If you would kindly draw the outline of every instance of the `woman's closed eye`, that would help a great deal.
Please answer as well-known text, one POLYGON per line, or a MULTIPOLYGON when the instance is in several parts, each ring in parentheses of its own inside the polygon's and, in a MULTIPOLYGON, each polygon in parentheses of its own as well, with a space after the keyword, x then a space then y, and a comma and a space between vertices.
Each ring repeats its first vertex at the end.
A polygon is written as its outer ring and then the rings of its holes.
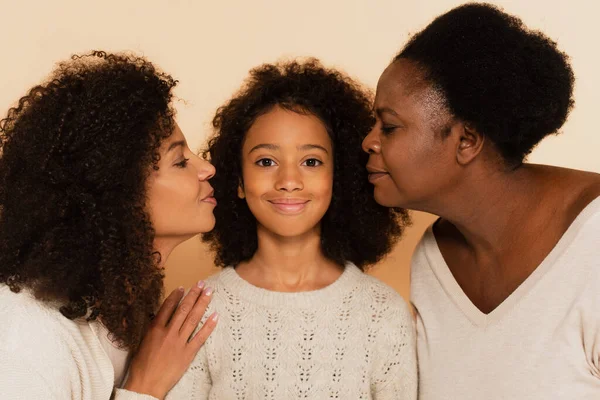
POLYGON ((381 132, 385 135, 390 135, 396 128, 397 130, 397 126, 392 125, 382 124, 380 130, 381 128, 381 132))
POLYGON ((181 168, 185 168, 187 166, 189 159, 190 158, 184 158, 183 160, 174 164, 176 167, 181 168))

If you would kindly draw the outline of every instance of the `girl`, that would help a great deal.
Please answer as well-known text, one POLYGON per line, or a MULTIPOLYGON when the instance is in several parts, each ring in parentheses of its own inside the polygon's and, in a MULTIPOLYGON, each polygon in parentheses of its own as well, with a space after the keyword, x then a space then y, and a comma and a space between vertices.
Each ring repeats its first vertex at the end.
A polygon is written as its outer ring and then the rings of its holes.
POLYGON ((163 266, 171 251, 184 240, 213 228, 215 201, 208 180, 215 172, 210 164, 194 156, 174 120, 174 112, 170 104, 175 81, 142 58, 96 52, 60 64, 46 83, 33 87, 0 123, 0 386, 5 399, 109 399, 114 388, 122 383, 129 352, 139 351, 133 361, 125 389, 114 391, 115 399, 161 399, 183 373, 215 324, 214 314, 194 337, 189 339, 210 299, 210 289, 193 288, 174 312, 183 292, 175 289, 152 320, 162 294, 163 266))
POLYGON ((251 71, 250 78, 240 92, 218 111, 213 121, 216 132, 206 153, 220 171, 214 181, 219 206, 215 230, 203 236, 216 252, 216 261, 224 270, 209 280, 216 293, 210 307, 221 315, 219 326, 198 355, 184 377, 170 393, 170 399, 416 399, 416 366, 412 318, 403 299, 388 286, 363 273, 366 266, 375 263, 388 252, 406 222, 405 211, 385 209, 374 202, 364 169, 365 155, 360 152, 360 142, 373 123, 370 99, 360 86, 337 71, 324 68, 316 61, 261 66, 251 71))

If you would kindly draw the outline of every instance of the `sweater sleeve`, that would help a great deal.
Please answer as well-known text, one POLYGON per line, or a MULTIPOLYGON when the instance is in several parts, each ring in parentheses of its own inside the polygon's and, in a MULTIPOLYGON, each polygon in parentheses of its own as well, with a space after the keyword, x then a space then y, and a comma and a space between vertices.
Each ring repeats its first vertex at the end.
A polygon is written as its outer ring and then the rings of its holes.
POLYGON ((600 313, 598 310, 600 306, 600 269, 596 266, 588 283, 585 290, 582 294, 581 311, 582 316, 581 321, 581 334, 583 341, 584 349, 591 375, 600 380, 600 313))
POLYGON ((116 400, 158 400, 158 399, 152 396, 129 391, 124 389, 115 389, 113 399, 116 400))
MULTIPOLYGON (((72 398, 71 393, 71 385, 67 383, 69 378, 65 378, 63 382, 57 383, 54 378, 45 374, 23 357, 0 350, 0 386, 2 389, 2 398, 17 400, 41 399, 50 400, 58 400, 66 398, 72 398)), ((56 371, 52 372, 56 375, 56 371)))
POLYGON ((417 400, 417 380, 416 338, 413 319, 406 302, 398 295, 394 300, 390 299, 390 309, 384 321, 385 325, 380 331, 376 348, 372 385, 373 400, 417 400))

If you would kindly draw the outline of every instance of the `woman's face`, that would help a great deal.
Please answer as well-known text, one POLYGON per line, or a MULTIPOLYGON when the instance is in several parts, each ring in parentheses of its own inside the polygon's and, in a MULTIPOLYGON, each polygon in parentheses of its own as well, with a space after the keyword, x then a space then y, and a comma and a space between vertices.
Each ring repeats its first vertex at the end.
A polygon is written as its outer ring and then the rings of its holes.
POLYGON ((147 204, 155 233, 155 240, 172 240, 178 243, 188 239, 199 233, 208 232, 214 227, 215 219, 213 212, 216 202, 213 196, 213 189, 208 181, 215 173, 214 167, 208 162, 195 155, 189 148, 180 128, 176 125, 173 134, 162 142, 160 149, 160 160, 158 164, 158 170, 151 172, 147 184, 147 204))
POLYGON ((323 123, 314 115, 305 115, 275 107, 269 112, 258 117, 247 132, 242 150, 242 169, 243 181, 239 187, 238 194, 240 198, 245 198, 250 209, 257 221, 259 228, 284 237, 298 236, 318 229, 320 221, 326 212, 331 201, 333 181, 333 152, 331 140, 323 123))
POLYGON ((411 61, 402 59, 393 63, 384 71, 378 83, 374 107, 376 114, 376 124, 363 142, 363 150, 370 154, 367 167, 369 174, 369 180, 374 186, 374 198, 379 204, 390 207, 399 207, 422 210, 428 210, 432 202, 453 184, 456 178, 456 150, 454 136, 449 134, 453 120, 445 105, 444 99, 424 78, 423 72, 411 61))

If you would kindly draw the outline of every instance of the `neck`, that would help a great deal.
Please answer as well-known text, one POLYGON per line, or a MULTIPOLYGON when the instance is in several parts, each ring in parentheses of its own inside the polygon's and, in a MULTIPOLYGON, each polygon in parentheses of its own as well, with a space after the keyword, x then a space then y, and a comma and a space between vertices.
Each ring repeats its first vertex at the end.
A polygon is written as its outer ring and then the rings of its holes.
POLYGON ((513 171, 485 170, 474 176, 465 177, 461 184, 447 196, 439 196, 438 205, 426 211, 434 213, 450 223, 459 231, 462 238, 471 249, 480 254, 497 255, 502 254, 522 237, 532 232, 528 225, 539 206, 539 200, 544 189, 543 183, 538 172, 535 167, 526 164, 513 171), (515 221, 520 221, 519 225, 515 226, 515 221))
POLYGON ((174 249, 181 243, 190 238, 181 239, 183 238, 161 237, 155 237, 153 243, 154 251, 160 253, 160 261, 158 266, 161 268, 164 268, 167 260, 174 249))
POLYGON ((284 237, 276 234, 259 225, 257 230, 258 240, 258 248, 252 259, 237 266, 236 270, 241 277, 256 286, 275 291, 294 292, 318 289, 328 285, 334 281, 341 275, 343 268, 325 257, 321 250, 320 226, 310 231, 294 237, 284 237))

